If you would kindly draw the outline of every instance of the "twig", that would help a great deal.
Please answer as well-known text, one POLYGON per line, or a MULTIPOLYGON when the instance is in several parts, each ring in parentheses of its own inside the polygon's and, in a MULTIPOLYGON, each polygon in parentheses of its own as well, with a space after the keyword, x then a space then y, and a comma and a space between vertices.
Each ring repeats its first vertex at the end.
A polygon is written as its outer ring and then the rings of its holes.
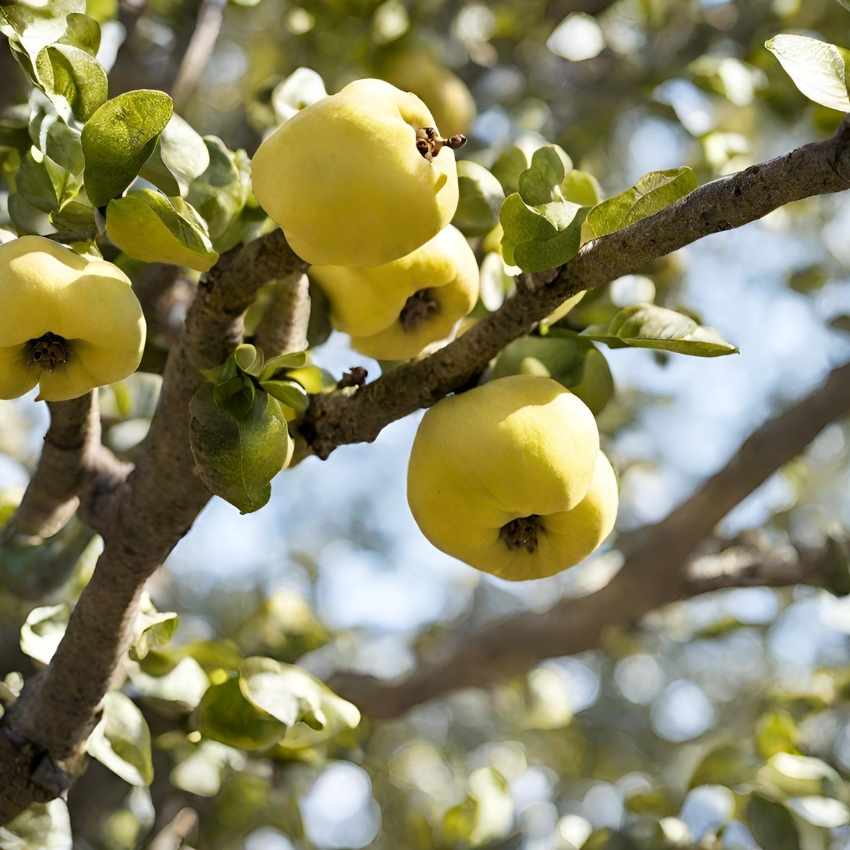
POLYGON ((220 33, 223 21, 226 0, 203 0, 193 33, 176 76, 172 91, 175 106, 178 111, 182 110, 195 92, 200 81, 201 76, 209 61, 220 33))

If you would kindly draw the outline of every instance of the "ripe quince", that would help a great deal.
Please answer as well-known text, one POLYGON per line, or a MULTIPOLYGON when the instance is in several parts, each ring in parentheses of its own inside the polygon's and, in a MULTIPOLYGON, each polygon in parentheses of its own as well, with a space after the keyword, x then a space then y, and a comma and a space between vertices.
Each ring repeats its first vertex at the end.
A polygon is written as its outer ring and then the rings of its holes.
POLYGON ((253 160, 253 189, 258 202, 274 221, 282 227, 294 252, 313 265, 377 266, 402 257, 430 239, 452 220, 458 201, 458 185, 453 147, 461 145, 464 139, 440 139, 432 114, 420 99, 381 80, 365 79, 350 83, 339 92, 306 107, 284 123, 262 143, 253 160))
POLYGON ((447 338, 453 333, 459 321, 471 311, 477 301, 479 288, 479 272, 475 255, 463 235, 454 226, 448 226, 418 249, 400 259, 373 267, 313 266, 311 274, 327 295, 331 306, 332 322, 336 328, 351 335, 353 348, 369 356, 384 360, 400 360, 416 357, 430 344, 447 338))
POLYGON ((408 470, 408 499, 414 518, 425 536, 438 548, 480 570, 514 582, 552 576, 588 556, 611 533, 618 507, 617 484, 611 465, 599 449, 599 436, 592 413, 575 395, 550 378, 521 375, 494 380, 473 390, 441 400, 424 415, 415 439, 408 470))
POLYGON ((39 400, 59 401, 81 396, 93 388, 122 380, 136 370, 140 362, 146 335, 145 320, 129 279, 116 265, 103 260, 86 258, 59 244, 41 236, 24 236, 0 246, 0 399, 20 397, 39 383, 39 400))
POLYGON ((415 49, 400 53, 387 64, 384 75, 387 80, 400 88, 414 93, 424 101, 435 117, 437 128, 445 135, 469 132, 476 115, 476 105, 470 90, 458 76, 442 65, 427 50, 415 49))

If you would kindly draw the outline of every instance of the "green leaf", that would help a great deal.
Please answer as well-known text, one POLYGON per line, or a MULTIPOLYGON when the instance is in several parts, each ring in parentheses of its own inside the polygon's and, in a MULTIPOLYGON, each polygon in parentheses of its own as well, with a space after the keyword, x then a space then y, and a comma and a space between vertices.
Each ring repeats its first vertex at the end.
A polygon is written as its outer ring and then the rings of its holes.
POLYGON ((799 834, 793 816, 784 805, 773 800, 762 794, 754 793, 751 798, 746 810, 747 820, 753 836, 761 847, 771 850, 800 850, 799 834))
POLYGON ((299 67, 275 87, 271 95, 271 104, 279 121, 285 121, 302 109, 326 97, 327 93, 322 77, 314 70, 304 67, 299 67))
POLYGON ((8 37, 12 46, 19 46, 33 61, 42 48, 61 39, 66 33, 68 16, 75 13, 82 14, 86 11, 85 0, 52 0, 39 8, 33 4, 15 3, 0 6, 0 31, 8 37))
POLYGON ((186 196, 191 183, 206 171, 210 164, 210 154, 203 138, 179 115, 173 114, 158 139, 154 151, 142 168, 140 174, 167 194, 186 196))
POLYGON ((627 347, 638 347, 669 351, 693 356, 712 357, 737 353, 738 349, 721 338, 713 329, 698 325, 692 318, 668 309, 649 304, 639 304, 624 308, 615 315, 607 326, 590 326, 581 335, 604 343, 612 348, 627 347))
POLYGON ((59 41, 64 44, 69 44, 86 52, 92 56, 96 56, 101 42, 101 29, 98 21, 86 14, 70 13, 66 20, 66 32, 59 41))
POLYGON ((586 226, 590 238, 595 239, 625 228, 644 218, 655 214, 694 190, 697 185, 696 176, 688 166, 662 171, 652 172, 644 176, 630 189, 599 204, 590 211, 587 217, 586 226))
POLYGON ((737 745, 729 744, 716 747, 705 754, 694 770, 689 783, 689 790, 704 785, 714 785, 735 786, 752 780, 755 768, 754 760, 737 745))
POLYGON ((797 754, 796 743, 798 731, 793 718, 787 711, 780 710, 767 713, 759 718, 756 728, 756 743, 757 749, 762 758, 768 759, 779 752, 797 754))
POLYGON ((518 191, 523 200, 531 207, 565 199, 561 190, 561 184, 572 169, 572 162, 568 155, 557 145, 546 145, 533 152, 530 166, 518 177, 518 191))
POLYGON ((90 199, 97 208, 121 194, 137 176, 143 165, 153 151, 158 137, 168 123, 173 113, 173 102, 166 93, 153 90, 137 90, 122 94, 106 102, 87 120, 82 132, 82 144, 86 162, 85 173, 85 186, 90 199))
POLYGON ((142 713, 132 700, 121 692, 114 691, 104 696, 102 717, 87 742, 86 747, 89 754, 126 782, 135 786, 149 786, 153 780, 153 770, 150 731, 142 713))
POLYGON ((261 387, 273 397, 299 415, 305 412, 309 403, 309 397, 305 389, 297 381, 279 380, 261 381, 261 387))
POLYGON ((269 380, 278 375, 278 373, 293 369, 299 369, 308 365, 309 361, 308 354, 304 351, 298 351, 279 355, 266 361, 265 365, 260 376, 261 380, 269 380))
POLYGON ((23 653, 45 665, 49 664, 57 648, 63 637, 68 623, 69 609, 65 603, 56 605, 39 607, 30 612, 21 628, 20 637, 20 648, 23 653))
POLYGON ((190 429, 191 445, 198 473, 211 492, 225 499, 244 513, 258 510, 267 503, 271 492, 270 481, 291 460, 292 444, 285 417, 278 401, 265 392, 257 392, 248 415, 239 419, 215 403, 213 385, 205 384, 196 393, 190 405, 191 415, 190 429))
POLYGON ((49 157, 41 154, 33 147, 22 161, 16 179, 16 190, 30 205, 44 212, 52 212, 58 210, 77 195, 81 187, 81 183, 78 177, 55 162, 49 157))
POLYGON ((575 169, 569 172, 561 185, 561 192, 566 200, 583 206, 592 207, 600 203, 602 199, 602 190, 597 180, 592 174, 575 169))
POLYGON ((237 748, 251 751, 268 749, 286 735, 287 725, 252 702, 244 695, 239 676, 233 675, 223 683, 212 685, 206 692, 195 712, 195 725, 204 737, 237 748))
POLYGON ((772 756, 758 772, 759 782, 789 796, 834 796, 842 786, 839 774, 829 765, 820 759, 780 752, 772 756))
POLYGON ((238 220, 250 194, 250 163, 244 151, 231 152, 221 140, 213 136, 206 136, 204 140, 210 162, 205 171, 192 182, 187 198, 208 224, 210 235, 217 250, 224 251, 234 246, 241 237, 238 226, 238 220))
POLYGON ((165 646, 171 641, 179 623, 179 616, 174 612, 157 612, 151 605, 151 610, 143 611, 138 615, 136 626, 136 636, 129 653, 132 660, 139 661, 145 658, 151 651, 165 646))
POLYGON ((275 716, 289 727, 279 747, 288 750, 297 750, 312 747, 331 739, 345 730, 356 728, 360 721, 360 713, 356 707, 338 696, 319 680, 297 667, 268 658, 248 658, 240 669, 240 686, 245 697, 260 709, 275 716))
POLYGON ((533 152, 541 145, 537 143, 520 142, 503 149, 493 163, 490 170, 502 185, 505 193, 518 192, 519 179, 520 175, 529 168, 533 152))
POLYGON ((835 45, 802 35, 780 34, 765 43, 766 48, 773 53, 801 93, 811 100, 825 107, 843 112, 850 112, 850 97, 848 93, 847 63, 850 52, 835 45))
POLYGON ((162 705, 166 711, 185 714, 194 710, 200 702, 209 685, 209 679, 200 664, 193 658, 189 656, 184 657, 172 665, 170 656, 165 665, 170 668, 162 674, 154 665, 164 653, 153 650, 143 661, 141 669, 130 668, 130 677, 134 687, 145 699, 162 705))
POLYGON ((494 251, 485 255, 480 268, 480 302, 489 311, 496 311, 515 290, 515 281, 506 270, 504 261, 500 253, 494 251))
POLYGON ((0 848, 11 850, 72 850, 73 843, 70 819, 66 803, 60 799, 55 799, 46 804, 37 803, 32 805, 6 825, 0 827, 0 848))
POLYGON ((462 160, 457 165, 459 192, 458 206, 452 223, 468 236, 477 236, 485 234, 497 224, 499 217, 499 211, 505 198, 504 192, 499 182, 486 168, 472 161, 462 160))
POLYGON ((810 796, 793 799, 788 804, 790 809, 812 826, 827 829, 834 829, 845 826, 850 822, 850 811, 846 805, 839 800, 823 797, 810 796))
POLYGON ((219 255, 212 246, 205 222, 188 202, 179 197, 168 197, 153 189, 142 189, 108 202, 106 216, 106 232, 112 243, 133 259, 184 266, 200 271, 207 271, 217 260, 219 255))
POLYGON ((575 256, 580 246, 582 225, 586 211, 577 205, 567 202, 555 202, 532 208, 525 203, 517 192, 508 197, 502 207, 500 219, 504 232, 502 240, 502 251, 505 262, 511 265, 517 265, 526 272, 539 272, 564 264, 575 256))
POLYGON ((58 112, 66 118, 71 111, 80 121, 87 121, 105 102, 108 95, 108 85, 106 73, 98 61, 86 51, 71 44, 58 43, 44 48, 36 58, 34 66, 42 89, 54 104, 58 112))

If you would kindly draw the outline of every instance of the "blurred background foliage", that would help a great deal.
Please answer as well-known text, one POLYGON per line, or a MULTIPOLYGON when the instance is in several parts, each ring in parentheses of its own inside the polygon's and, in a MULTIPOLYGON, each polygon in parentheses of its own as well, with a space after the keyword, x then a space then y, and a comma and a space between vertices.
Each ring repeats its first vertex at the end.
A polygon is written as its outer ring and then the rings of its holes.
MULTIPOLYGON (((815 850, 850 847, 850 605, 822 590, 741 589, 675 605, 607 637, 604 650, 549 661, 491 690, 466 690, 380 723, 363 718, 312 679, 303 681, 283 739, 278 718, 257 711, 262 675, 297 678, 293 663, 324 680, 342 668, 388 677, 407 673, 448 635, 460 636, 495 618, 590 592, 610 575, 615 548, 562 576, 518 587, 480 576, 432 550, 413 527, 404 499, 404 467, 416 421, 387 428, 375 445, 345 447, 323 465, 313 458, 278 477, 271 505, 249 518, 216 500, 150 587, 149 627, 134 647, 124 694, 107 705, 115 729, 102 728, 87 772, 71 792, 68 807, 76 849, 290 850, 304 848, 587 850, 680 847, 815 850), (152 744, 150 761, 144 731, 129 733, 141 709, 152 744)), ((802 32, 850 46, 850 13, 840 0, 383 0, 251 0, 233 3, 92 0, 87 11, 102 22, 101 61, 111 68, 110 95, 136 88, 172 89, 200 13, 223 11, 221 34, 196 86, 185 87, 177 109, 196 129, 249 152, 294 106, 289 76, 301 66, 316 70, 330 92, 359 76, 383 76, 417 91, 471 140, 463 156, 487 165, 508 185, 516 153, 545 140, 559 144, 612 195, 651 170, 691 165, 702 183, 833 131, 841 115, 805 101, 762 44, 778 32, 802 32)), ((586 297, 568 319, 579 326, 606 322, 621 307, 645 300, 685 310, 740 345, 742 356, 705 361, 640 350, 604 351, 600 428, 622 479, 621 531, 658 520, 773 410, 813 385, 850 348, 849 199, 840 196, 802 202, 740 232, 714 237, 586 297)), ((11 701, 24 678, 49 659, 71 602, 90 572, 99 542, 72 525, 51 550, 5 558, 0 615, 0 703, 11 701), (33 611, 39 562, 67 581, 33 611)), ((725 532, 758 532, 773 546, 816 545, 850 521, 848 427, 835 425, 726 519, 725 532)), ((44 414, 30 402, 0 404, 0 478, 11 506, 35 459, 44 414)), ((159 379, 144 374, 104 395, 108 443, 127 456, 145 433, 159 379)), ((60 801, 33 815, 16 837, 0 829, 2 847, 68 847, 68 814, 60 801)), ((354 364, 379 371, 335 333, 316 351, 317 362, 337 375, 354 364)), ((7 109, 27 96, 25 81, 5 52, 0 55, 0 103, 7 109)), ((497 308, 508 286, 500 265, 487 271, 480 310, 497 308)))

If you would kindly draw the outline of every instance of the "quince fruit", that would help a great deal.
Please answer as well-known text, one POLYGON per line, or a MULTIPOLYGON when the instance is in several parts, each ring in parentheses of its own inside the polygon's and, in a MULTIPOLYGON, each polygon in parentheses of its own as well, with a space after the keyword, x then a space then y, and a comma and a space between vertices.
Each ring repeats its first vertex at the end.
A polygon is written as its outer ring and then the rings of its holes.
POLYGON ((451 336, 459 321, 471 311, 478 299, 479 271, 475 256, 463 235, 453 226, 448 226, 418 249, 399 259, 377 267, 314 266, 310 273, 327 295, 331 306, 332 322, 336 328, 351 335, 353 347, 362 353, 380 360, 401 360, 415 357, 431 344, 451 336))
POLYGON ((120 381, 135 371, 140 363, 146 332, 145 320, 129 279, 117 266, 104 260, 86 258, 59 244, 40 236, 24 236, 0 246, 0 399, 11 399, 22 395, 39 384, 39 400, 60 401, 82 396, 95 387, 120 381))
POLYGON ((253 190, 260 205, 283 230, 294 252, 312 265, 376 266, 403 257, 430 239, 451 221, 458 203, 458 183, 453 148, 463 144, 464 138, 441 139, 434 118, 420 99, 381 80, 362 79, 296 113, 263 142, 253 158, 253 190))
POLYGON ((573 394, 550 378, 521 375, 497 379, 467 392, 441 400, 425 414, 415 438, 408 471, 408 501, 419 528, 436 547, 478 569, 507 580, 518 581, 551 576, 584 559, 602 543, 613 527, 618 507, 617 482, 608 460, 600 450, 596 423, 589 409, 573 394))
POLYGON ((404 51, 398 55, 387 64, 383 75, 388 81, 402 89, 412 92, 424 101, 435 117, 437 128, 446 135, 469 132, 476 116, 476 105, 470 90, 458 76, 443 66, 425 49, 404 51))

